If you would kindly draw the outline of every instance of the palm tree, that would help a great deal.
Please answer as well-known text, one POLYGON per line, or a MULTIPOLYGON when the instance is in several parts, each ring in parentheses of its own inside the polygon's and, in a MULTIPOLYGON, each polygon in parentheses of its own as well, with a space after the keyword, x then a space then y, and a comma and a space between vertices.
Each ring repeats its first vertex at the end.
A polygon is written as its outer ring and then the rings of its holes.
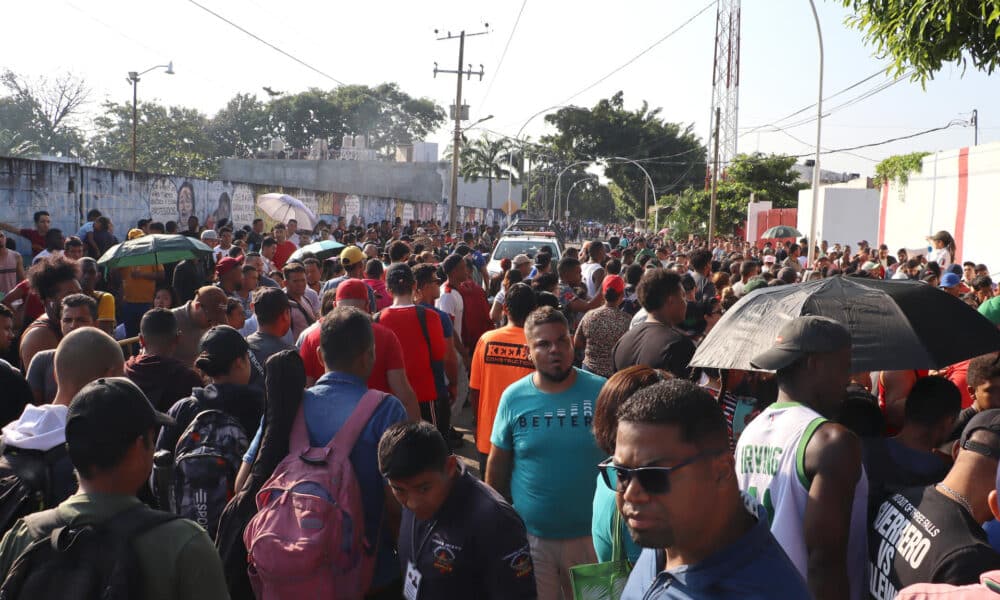
MULTIPOLYGON (((461 161, 459 171, 464 180, 475 182, 482 178, 487 178, 487 198, 486 207, 487 211, 492 211, 493 206, 492 183, 494 179, 507 179, 513 177, 513 182, 517 181, 517 172, 512 172, 510 157, 511 144, 505 137, 494 140, 485 135, 477 139, 470 141, 463 137, 463 144, 460 157, 461 161)), ((450 151, 445 155, 445 159, 450 155, 450 151)))

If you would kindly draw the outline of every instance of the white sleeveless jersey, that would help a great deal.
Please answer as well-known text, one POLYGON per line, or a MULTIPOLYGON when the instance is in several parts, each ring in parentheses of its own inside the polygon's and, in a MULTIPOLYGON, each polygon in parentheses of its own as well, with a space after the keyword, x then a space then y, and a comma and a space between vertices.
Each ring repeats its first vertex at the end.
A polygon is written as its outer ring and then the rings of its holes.
POLYGON ((598 290, 593 281, 593 276, 596 271, 603 268, 600 264, 596 263, 584 262, 581 266, 582 277, 588 292, 588 298, 592 299, 596 296, 598 290))
MULTIPOLYGON (((736 470, 740 489, 758 500, 769 514, 772 533, 804 578, 808 577, 808 554, 805 541, 804 518, 810 482, 805 473, 805 449, 813 434, 826 420, 811 408, 791 401, 772 405, 746 426, 738 442, 736 450, 736 470)), ((867 478, 863 470, 855 490, 848 544, 847 564, 851 599, 866 599, 867 538, 867 507, 868 487, 867 478)))

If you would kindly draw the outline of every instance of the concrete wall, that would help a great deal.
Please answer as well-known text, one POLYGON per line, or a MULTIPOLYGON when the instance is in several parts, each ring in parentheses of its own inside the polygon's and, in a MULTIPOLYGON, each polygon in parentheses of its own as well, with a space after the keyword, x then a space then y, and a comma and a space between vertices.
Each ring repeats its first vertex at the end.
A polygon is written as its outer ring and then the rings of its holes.
POLYGON ((747 206, 747 216, 745 236, 746 241, 751 242, 756 242, 758 238, 758 217, 760 213, 765 212, 771 209, 772 205, 771 201, 760 201, 758 202, 750 202, 747 206))
POLYGON ((373 161, 331 160, 227 159, 222 162, 221 177, 225 179, 264 185, 273 185, 347 194, 392 198, 417 202, 439 203, 442 196, 442 182, 435 163, 404 163, 373 161))
MULTIPOLYGON (((151 218, 163 222, 175 220, 185 227, 188 216, 193 215, 209 226, 224 216, 239 226, 250 224, 255 217, 267 218, 255 206, 256 198, 261 194, 274 192, 285 193, 298 198, 329 223, 342 216, 351 224, 365 224, 398 218, 404 220, 447 220, 446 207, 438 195, 434 201, 412 201, 407 198, 337 192, 310 187, 303 171, 294 170, 284 184, 220 180, 207 180, 155 174, 134 174, 130 172, 83 166, 64 162, 6 158, 0 157, 0 221, 28 228, 32 226, 32 216, 35 211, 46 210, 51 214, 52 226, 61 229, 65 235, 75 234, 89 209, 96 208, 111 218, 116 227, 115 233, 121 240, 140 218, 151 218)), ((460 207, 459 216, 462 221, 483 221, 486 216, 482 208, 460 207)), ((440 193, 441 176, 431 164, 425 174, 440 193)), ((331 163, 352 161, 243 161, 275 163, 331 163)), ((20 252, 30 252, 30 247, 24 239, 17 238, 20 252)), ((387 172, 404 172, 391 169, 387 172)))
MULTIPOLYGON (((222 178, 269 186, 280 186, 293 189, 297 188, 365 197, 385 197, 418 203, 440 204, 449 202, 451 187, 450 163, 314 160, 242 159, 225 159, 222 166, 222 178)), ((491 221, 499 218, 507 198, 508 180, 493 180, 493 216, 486 215, 488 180, 472 181, 459 178, 458 204, 463 220, 491 221)), ((519 208, 522 186, 516 183, 510 193, 515 210, 519 208)), ((447 215, 443 215, 440 220, 447 220, 447 215)))
POLYGON ((995 273, 1000 267, 1000 246, 997 242, 997 220, 1000 214, 997 196, 1000 185, 1000 142, 968 148, 950 149, 924 157, 921 172, 911 174, 906 186, 894 181, 882 186, 881 195, 879 240, 889 245, 893 252, 899 248, 919 248, 928 246, 925 238, 939 230, 949 231, 956 240, 957 252, 956 261, 968 260, 987 264, 995 273))
MULTIPOLYGON (((827 241, 831 247, 835 244, 848 245, 855 247, 857 242, 863 240, 874 243, 878 236, 879 212, 879 196, 877 190, 851 187, 826 186, 819 189, 817 229, 817 239, 827 241)), ((812 189, 806 189, 799 192, 797 229, 808 237, 811 223, 812 205, 812 189)))

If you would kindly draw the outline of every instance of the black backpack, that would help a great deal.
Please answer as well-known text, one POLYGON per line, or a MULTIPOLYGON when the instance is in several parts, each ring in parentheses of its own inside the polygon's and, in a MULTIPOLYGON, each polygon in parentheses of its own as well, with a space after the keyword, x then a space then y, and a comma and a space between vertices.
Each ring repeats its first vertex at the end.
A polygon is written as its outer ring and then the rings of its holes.
POLYGON ((11 446, 0 446, 0 535, 9 530, 17 520, 30 514, 54 507, 74 493, 77 484, 65 444, 60 444, 47 451, 23 449, 11 446))
POLYGON ((135 537, 157 526, 180 517, 139 505, 101 523, 70 526, 52 509, 27 516, 24 521, 34 541, 15 561, 0 589, 0 600, 90 599, 97 600, 124 600, 144 597, 144 578, 131 542, 135 537))

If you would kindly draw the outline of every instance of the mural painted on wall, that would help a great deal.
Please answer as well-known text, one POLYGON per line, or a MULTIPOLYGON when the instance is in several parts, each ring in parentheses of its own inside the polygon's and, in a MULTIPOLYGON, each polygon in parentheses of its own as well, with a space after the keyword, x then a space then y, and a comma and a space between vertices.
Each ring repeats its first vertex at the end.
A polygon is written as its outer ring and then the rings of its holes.
MULTIPOLYGON (((447 220, 447 205, 438 203, 417 203, 389 198, 363 196, 224 181, 194 179, 167 175, 141 174, 82 166, 72 163, 0 158, 0 221, 30 226, 34 211, 48 210, 52 217, 52 225, 67 234, 78 229, 88 211, 95 208, 111 218, 116 225, 116 234, 121 238, 139 219, 150 218, 160 222, 175 221, 183 231, 190 216, 196 216, 203 226, 212 226, 223 218, 229 218, 237 228, 251 224, 254 218, 265 218, 265 226, 269 228, 274 224, 255 208, 256 198, 262 194, 275 192, 293 195, 311 208, 321 220, 334 224, 342 216, 348 225, 364 225, 385 220, 447 220)), ((462 218, 482 218, 483 211, 459 207, 462 218)))

